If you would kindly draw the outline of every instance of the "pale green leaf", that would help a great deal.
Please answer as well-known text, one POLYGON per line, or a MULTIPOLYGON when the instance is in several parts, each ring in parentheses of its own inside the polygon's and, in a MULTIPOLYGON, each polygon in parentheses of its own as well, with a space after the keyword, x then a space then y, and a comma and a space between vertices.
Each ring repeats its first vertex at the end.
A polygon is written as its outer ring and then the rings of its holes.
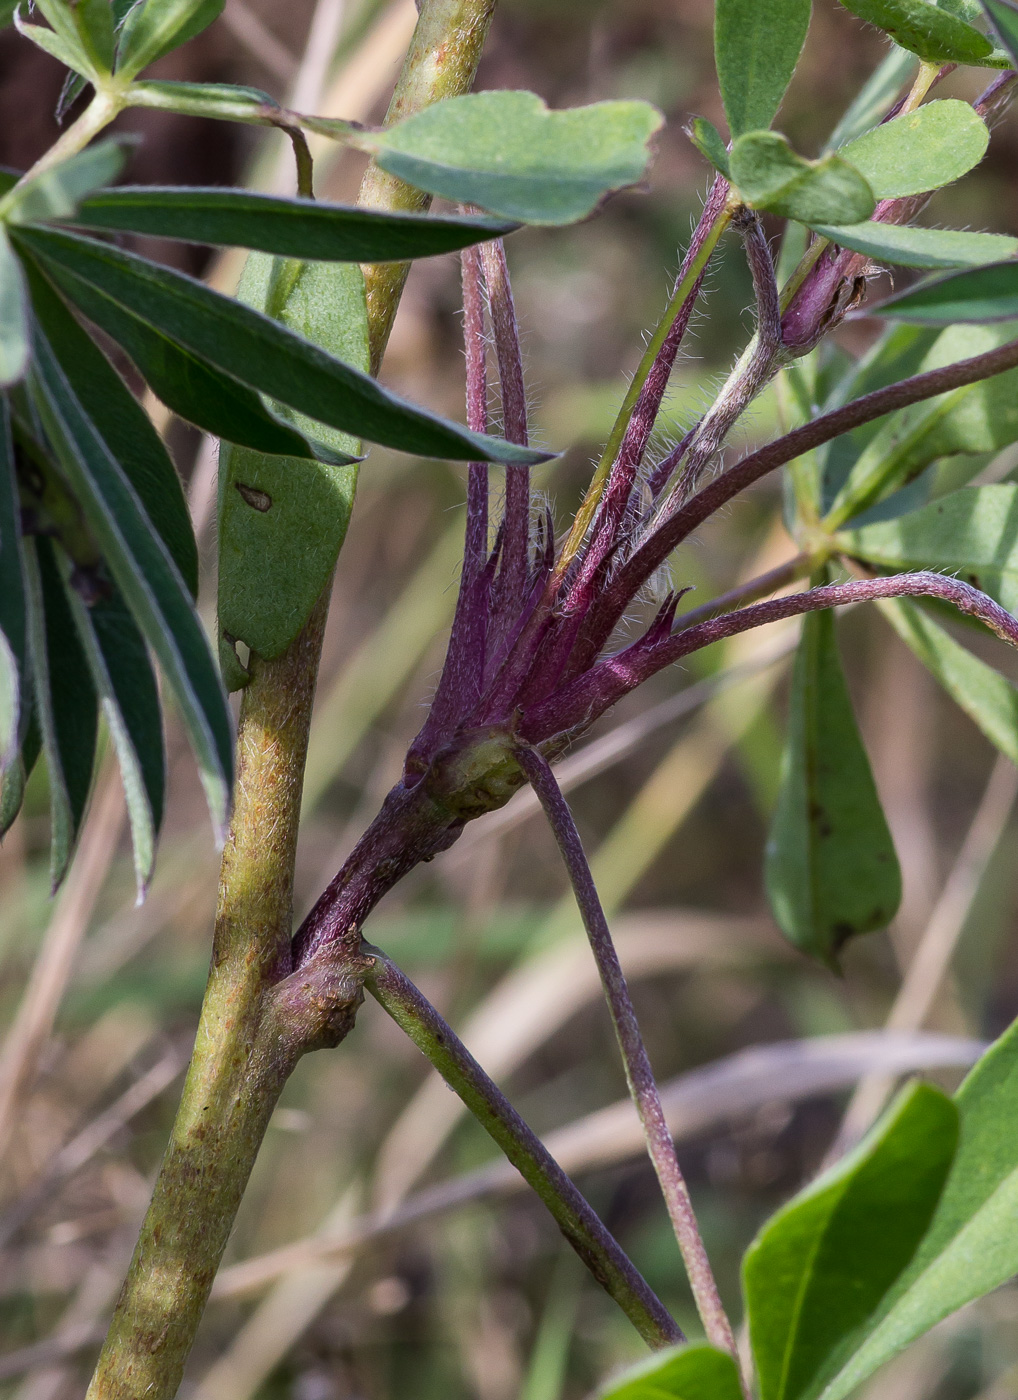
POLYGON ((18 382, 23 376, 29 359, 28 304, 23 272, 19 261, 2 227, 0 227, 0 387, 18 382))
POLYGON ((928 568, 956 575, 991 596, 1010 612, 1018 611, 1018 483, 964 488, 908 514, 839 533, 835 538, 840 549, 877 567, 894 571, 928 568))
POLYGON ((222 11, 225 0, 141 0, 130 12, 122 28, 118 50, 117 72, 125 77, 132 77, 160 57, 198 34, 216 19, 222 11))
POLYGON ((598 1391, 596 1400, 741 1400, 742 1393, 736 1368, 730 1356, 705 1345, 683 1345, 664 1350, 626 1371, 598 1391))
POLYGON ((447 99, 378 132, 358 134, 356 144, 372 153, 381 168, 423 190, 484 209, 490 213, 532 224, 561 225, 587 217, 608 194, 641 181, 650 159, 649 141, 664 122, 660 113, 644 101, 609 101, 563 111, 551 111, 533 92, 491 91, 447 99))
POLYGON ((816 232, 842 246, 889 264, 925 268, 938 268, 980 265, 1011 257, 1018 251, 1018 239, 999 234, 884 224, 869 220, 848 225, 835 225, 827 221, 807 220, 816 232))
MULTIPOLYGON (((333 570, 349 521, 357 478, 357 466, 333 466, 312 460, 271 456, 224 444, 220 459, 219 558, 219 619, 221 631, 267 659, 279 655, 302 628, 333 570)), ((338 358, 367 373, 370 358, 363 274, 357 264, 296 263, 255 253, 249 260, 238 295, 248 304, 267 313, 338 358)), ((355 455, 361 450, 358 439, 275 405, 299 429, 311 428, 335 451, 355 455)))
POLYGON ((869 218, 875 208, 875 199, 864 177, 848 162, 836 154, 811 163, 798 155, 782 135, 771 132, 751 132, 739 137, 734 144, 729 157, 731 177, 743 199, 751 206, 805 223, 854 223, 869 218))
POLYGON ((0 631, 0 771, 6 768, 16 755, 18 729, 20 680, 15 656, 4 634, 0 631))
POLYGON ((48 220, 72 218, 83 198, 116 179, 124 164, 126 152, 124 138, 113 138, 96 143, 66 160, 45 170, 38 176, 20 187, 5 203, 5 216, 12 223, 44 222, 48 220))
POLYGON ((930 1222, 954 1155, 958 1133, 958 1112, 950 1099, 932 1086, 920 1084, 905 1090, 857 1149, 805 1189, 766 1223, 743 1259, 743 1283, 761 1400, 797 1400, 815 1392, 816 1382, 871 1315, 912 1258, 930 1222))
POLYGON ((716 0, 714 39, 716 67, 725 111, 733 139, 748 131, 767 129, 776 115, 799 60, 810 22, 811 0, 769 0, 765 5, 758 0, 716 0))
POLYGON ((952 99, 933 101, 873 128, 841 148, 839 153, 856 167, 868 181, 877 199, 898 198, 937 189, 958 179, 979 163, 988 147, 989 133, 986 125, 968 103, 952 99))
POLYGON ((1013 1025, 978 1062, 956 1095, 960 1126, 958 1150, 930 1227, 912 1261, 868 1327, 867 1335, 821 1392, 822 1400, 845 1400, 877 1368, 948 1315, 1018 1274, 1018 1136, 1013 1129, 1018 1116, 1018 1025, 1013 1025))

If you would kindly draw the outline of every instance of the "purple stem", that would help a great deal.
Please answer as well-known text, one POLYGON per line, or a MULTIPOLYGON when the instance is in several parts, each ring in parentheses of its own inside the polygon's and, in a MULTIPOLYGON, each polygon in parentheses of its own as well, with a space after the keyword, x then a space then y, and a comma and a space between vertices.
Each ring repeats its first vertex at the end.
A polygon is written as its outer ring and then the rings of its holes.
POLYGON ((983 593, 957 578, 926 571, 827 585, 805 592, 767 601, 677 630, 663 640, 655 627, 630 647, 606 660, 541 705, 524 714, 519 733, 532 745, 585 726, 624 696, 665 667, 713 643, 766 624, 819 609, 894 597, 933 597, 952 604, 962 612, 980 620, 998 636, 1018 648, 1018 620, 983 593))
POLYGON ((521 746, 517 757, 546 813, 565 864, 601 978, 623 1060, 630 1091, 642 1122, 650 1158, 654 1166, 709 1342, 737 1358, 732 1328, 724 1311, 667 1124, 657 1086, 606 919, 572 814, 549 764, 535 749, 521 746))
MULTIPOLYGON (((504 435, 511 442, 527 445, 529 440, 526 398, 518 325, 503 242, 499 238, 480 247, 499 372, 504 435)), ((499 589, 501 597, 519 598, 526 587, 530 522, 530 491, 529 468, 509 465, 506 469, 504 518, 505 528, 499 589)))
POLYGON ((567 1240, 599 1283, 622 1308, 651 1347, 658 1348, 685 1340, 680 1329, 581 1193, 445 1021, 412 982, 388 959, 376 953, 375 966, 366 979, 367 989, 422 1050, 549 1209, 567 1240))
POLYGON ((871 393, 803 425, 750 454, 701 489, 694 497, 662 520, 611 579, 597 601, 585 628, 596 653, 605 643, 633 598, 673 551, 693 530, 745 489, 779 467, 853 429, 890 413, 956 388, 988 378, 1018 366, 1018 339, 995 349, 948 366, 919 374, 871 393))
MULTIPOLYGON (((411 784, 423 773, 432 754, 452 733, 463 714, 475 706, 482 691, 491 582, 486 566, 488 551, 488 468, 486 463, 471 463, 468 468, 467 503, 464 556, 459 591, 443 670, 425 722, 408 751, 404 769, 406 780, 411 784)), ((464 249, 461 255, 463 303, 463 326, 466 372, 466 403, 468 426, 476 432, 488 431, 486 354, 480 256, 476 247, 464 249)))

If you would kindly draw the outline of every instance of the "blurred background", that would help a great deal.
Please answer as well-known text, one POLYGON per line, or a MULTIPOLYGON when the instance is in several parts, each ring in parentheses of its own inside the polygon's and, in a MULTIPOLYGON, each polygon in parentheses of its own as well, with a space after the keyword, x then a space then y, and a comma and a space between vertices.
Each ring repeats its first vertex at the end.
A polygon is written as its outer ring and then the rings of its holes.
MULTIPOLYGON (((787 948, 768 917, 760 866, 778 776, 793 625, 757 632, 659 677, 605 720, 562 769, 610 912, 726 1303, 738 1315, 738 1259, 761 1221, 823 1163, 850 1103, 855 1124, 873 1116, 890 1074, 917 1067, 953 1087, 976 1051, 1017 1014, 1015 776, 873 612, 851 614, 838 627, 849 679, 904 871, 905 899, 894 928, 850 945, 839 978, 787 948)), ((538 1204, 492 1163, 489 1142, 372 1002, 341 1049, 302 1061, 273 1120, 181 1393, 198 1400, 460 1400, 573 1400, 643 1350, 635 1332, 582 1271, 538 1204)), ((72 876, 50 899, 46 774, 34 774, 24 815, 0 848, 0 1391, 9 1400, 57 1400, 82 1395, 166 1139, 197 1018, 209 953, 217 861, 193 764, 180 733, 170 730, 171 799, 154 886, 137 909, 118 776, 104 765, 72 876)), ((553 1148, 691 1335, 699 1332, 677 1251, 623 1099, 625 1086, 581 929, 537 806, 523 794, 390 894, 365 931, 418 981, 553 1148)), ((623 95, 657 102, 669 118, 647 189, 618 196, 597 217, 569 231, 522 231, 509 242, 537 439, 566 453, 542 471, 560 526, 579 497, 708 186, 704 165, 680 131, 690 111, 721 121, 706 0, 501 0, 477 85, 530 87, 556 107, 623 95)), ((455 595, 465 481, 461 469, 375 450, 366 465, 334 592, 311 750, 297 888, 300 917, 334 872, 395 778, 438 672, 455 595)), ((308 111, 380 121, 416 16, 414 0, 229 0, 220 21, 158 66, 157 77, 253 84, 308 111)), ((869 1386, 869 1400, 1004 1400, 1018 1395, 1018 1289, 1007 1287, 939 1328, 869 1386)), ((130 180, 294 188, 288 152, 245 128, 135 112, 122 120, 140 134, 130 180)), ((415 265, 384 366, 386 381, 447 414, 462 412, 457 261, 441 257, 415 265)), ((831 0, 817 0, 808 46, 780 122, 799 150, 815 154, 884 51, 882 41, 831 0)), ((734 240, 718 259, 668 399, 665 429, 677 433, 706 402, 751 328, 749 280, 734 240)), ((792 554, 773 481, 740 501, 674 563, 699 602, 792 554)), ((0 163, 24 169, 53 141, 62 69, 10 29, 0 35, 0 163)), ((957 226, 1018 231, 1018 125, 1006 115, 979 172, 937 197, 927 217, 957 226)), ((205 611, 213 619, 212 450, 153 403, 189 489, 206 556, 205 611)), ((166 242, 154 254, 232 291, 241 262, 166 242)), ((363 168, 356 155, 319 151, 317 193, 352 199, 363 168)), ((768 397, 735 435, 740 445, 771 432, 778 410, 768 397)), ((974 96, 982 84, 974 71, 951 78, 938 95, 974 96)), ((871 338, 863 323, 840 337, 855 352, 871 338)))

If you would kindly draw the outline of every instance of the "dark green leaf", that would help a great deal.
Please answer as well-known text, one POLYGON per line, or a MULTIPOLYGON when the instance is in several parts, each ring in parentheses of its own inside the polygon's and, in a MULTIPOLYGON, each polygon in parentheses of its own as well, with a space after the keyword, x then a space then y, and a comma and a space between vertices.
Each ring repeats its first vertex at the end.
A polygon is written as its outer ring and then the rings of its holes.
POLYGON ((749 132, 735 141, 729 159, 732 179, 745 201, 754 207, 809 224, 820 221, 853 223, 868 218, 875 208, 875 200, 867 182, 849 163, 834 153, 815 162, 807 161, 795 152, 784 137, 775 132, 749 132))
POLYGON ((724 139, 713 124, 701 117, 695 117, 685 129, 691 142, 709 162, 726 178, 730 177, 728 150, 724 139))
POLYGON ((1018 65, 1018 7, 1009 0, 982 0, 982 4, 1003 44, 1014 62, 1018 65))
POLYGON ((29 350, 28 312, 26 291, 21 266, 2 227, 0 227, 0 387, 15 383, 23 377, 27 365, 29 350))
POLYGON ((244 247, 307 260, 370 262, 410 259, 449 252, 511 232, 518 224, 490 219, 396 213, 304 199, 285 199, 246 191, 212 188, 121 187, 87 199, 74 220, 75 224, 210 244, 244 247))
POLYGON ((20 542, 20 513, 7 399, 0 394, 0 632, 5 650, 0 686, 3 690, 3 698, 0 702, 0 770, 14 759, 24 726, 19 698, 22 686, 29 679, 26 601, 20 542))
POLYGON ((883 1363, 946 1316, 1010 1279, 1018 1270, 1018 1137, 1013 1130, 1018 1114, 1018 1025, 1013 1025, 974 1067, 955 1097, 960 1119, 959 1147, 932 1222, 914 1258, 867 1329, 868 1335, 822 1392, 822 1400, 843 1400, 883 1363))
POLYGON ((838 545, 847 553, 879 567, 894 570, 928 568, 955 574, 993 597, 1012 613, 1018 609, 1018 485, 1012 483, 965 488, 935 501, 915 512, 837 534, 838 545))
POLYGON ((1018 766, 1018 689, 1002 675, 965 648, 919 606, 906 599, 885 600, 878 605, 897 633, 936 678, 952 698, 994 745, 1018 766))
POLYGON ((46 537, 36 537, 26 548, 33 679, 49 779, 51 814, 51 884, 54 889, 61 883, 71 859, 90 793, 98 732, 98 705, 86 658, 79 639, 53 547, 46 537))
POLYGON ((158 690, 145 643, 121 597, 116 592, 87 606, 78 600, 74 610, 79 632, 119 762, 131 830, 139 901, 144 896, 153 871, 156 841, 162 820, 165 788, 165 755, 158 690))
POLYGON ((834 967, 839 947, 851 936, 887 926, 901 899, 901 880, 896 855, 857 726, 839 658, 832 612, 825 610, 807 614, 793 674, 788 737, 779 796, 768 843, 765 870, 768 893, 777 923, 796 946, 834 967))
POLYGON ((768 129, 777 112, 796 68, 805 41, 811 15, 811 0, 769 0, 765 5, 756 0, 716 0, 714 40, 716 66, 725 112, 733 140, 748 131, 768 129))
POLYGON ((987 38, 967 23, 926 0, 841 0, 842 4, 858 16, 889 34, 900 46, 914 53, 926 62, 941 64, 952 62, 964 64, 978 64, 992 56, 993 46, 987 38))
POLYGON ((989 133, 985 123, 967 102, 954 99, 932 101, 873 128, 841 148, 839 153, 863 174, 877 199, 898 198, 937 189, 958 179, 979 163, 987 149, 989 133))
POLYGON ((123 473, 79 403, 46 339, 37 335, 32 378, 33 393, 49 437, 112 574, 142 632, 159 661, 177 703, 198 762, 214 822, 219 832, 224 829, 232 781, 232 737, 228 708, 208 642, 187 589, 123 473))
POLYGON ((662 115, 646 102, 612 101, 561 111, 551 111, 533 92, 489 91, 447 99, 378 132, 357 134, 356 145, 371 152, 381 168, 419 188, 523 223, 562 225, 588 216, 608 194, 642 180, 650 158, 648 143, 663 123, 662 115))
MULTIPOLYGON (((218 612, 221 631, 267 659, 279 655, 303 627, 332 572, 349 523, 358 469, 263 455, 246 449, 224 446, 220 459, 218 612)), ((238 295, 247 303, 278 318, 282 324, 365 373, 371 362, 363 276, 359 264, 289 263, 260 254, 250 257, 238 295)), ((358 453, 361 444, 347 435, 325 430, 328 447, 337 452, 358 453)), ((315 425, 299 418, 294 426, 307 430, 315 425)))
MULTIPOLYGON (((93 191, 113 181, 122 169, 125 158, 125 142, 123 138, 112 138, 92 145, 63 162, 49 168, 23 185, 6 202, 6 216, 11 222, 22 223, 71 218, 75 213, 81 200, 93 191)), ((99 0, 105 6, 108 0, 99 0)))
POLYGON ((154 393, 180 417, 217 437, 267 453, 330 460, 331 456, 317 437, 310 442, 268 410, 258 394, 179 344, 81 279, 54 265, 46 273, 88 318, 105 331, 125 349, 154 393))
POLYGON ((735 1365, 731 1357, 708 1346, 700 1345, 685 1345, 662 1351, 628 1370, 598 1391, 598 1400, 741 1400, 742 1393, 735 1365))
MULTIPOLYGON (((815 220, 809 221, 816 232, 838 244, 888 264, 927 268, 991 263, 1018 253, 1018 240, 999 234, 892 225, 868 220, 848 225, 835 225, 815 220)), ((885 302, 876 310, 881 311, 890 303, 885 302)), ((874 308, 866 307, 866 315, 872 314, 874 308)))
POLYGON ((118 49, 117 72, 125 77, 132 77, 162 56, 199 34, 221 14, 225 0, 143 0, 130 11, 122 29, 118 49))
POLYGON ((1008 261, 929 280, 867 308, 867 315, 883 315, 917 324, 944 325, 962 322, 991 322, 1018 318, 1018 262, 1008 261))
MULTIPOLYGON (((894 414, 856 439, 861 448, 826 517, 825 524, 831 530, 882 500, 912 480, 937 459, 961 453, 972 455, 996 451, 1018 440, 1018 370, 1011 370, 925 401, 894 414)), ((922 352, 917 363, 914 353, 891 357, 887 365, 897 377, 937 369, 993 349, 1011 339, 1016 327, 962 326, 947 328, 929 344, 931 332, 899 327, 897 342, 922 352)), ((862 382, 852 393, 864 392, 880 384, 862 382)))
POLYGON ((796 1400, 815 1393, 818 1379, 836 1363, 916 1252, 941 1195, 958 1141, 958 1113, 952 1101, 934 1087, 918 1083, 905 1090, 858 1148, 804 1191, 768 1221, 744 1257, 743 1281, 761 1400, 796 1400))
POLYGON ((332 427, 418 455, 532 464, 549 459, 549 455, 470 431, 404 401, 361 372, 325 353, 265 316, 211 290, 194 279, 92 240, 47 228, 21 228, 15 236, 50 267, 66 269, 220 369, 294 409, 332 427))
POLYGON ((19 0, 0 0, 0 29, 4 28, 12 22, 19 0))
POLYGON ((147 416, 92 338, 81 327, 31 261, 27 265, 34 311, 78 400, 89 405, 92 423, 133 487, 150 522, 161 537, 193 596, 197 594, 198 579, 197 547, 181 484, 169 455, 147 416))
POLYGON ((0 166, 0 196, 5 195, 10 191, 24 173, 9 167, 0 166))

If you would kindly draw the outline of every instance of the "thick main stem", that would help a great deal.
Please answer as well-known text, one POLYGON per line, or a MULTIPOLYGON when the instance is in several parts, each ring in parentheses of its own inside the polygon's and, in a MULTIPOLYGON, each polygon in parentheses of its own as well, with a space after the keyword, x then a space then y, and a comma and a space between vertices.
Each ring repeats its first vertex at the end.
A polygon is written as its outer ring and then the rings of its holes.
POLYGON ((608 925, 571 812, 547 761, 534 749, 521 747, 517 755, 546 813, 568 871, 578 906, 598 967, 623 1060, 629 1088, 643 1126, 649 1154, 662 1191, 708 1340, 715 1346, 737 1357, 733 1333, 721 1300, 666 1121, 663 1106, 608 925))
MULTIPOLYGON (((307 743, 327 606, 324 594, 304 630, 281 657, 268 661, 252 657, 252 677, 243 697, 238 740, 238 780, 231 831, 223 861, 213 959, 194 1053, 178 1115, 136 1250, 88 1395, 89 1400, 172 1400, 246 1183, 278 1093, 302 1050, 324 1043, 322 1029, 300 1023, 300 1005, 281 1007, 279 982, 290 973, 293 873, 307 743), (279 1017, 293 1037, 280 1033, 279 1017)), ((496 0, 420 0, 420 16, 388 116, 393 119, 470 89, 496 0)), ((365 268, 373 365, 380 363, 405 279, 405 266, 365 268)), ((372 167, 364 181, 361 203, 387 209, 424 208, 428 198, 372 167)), ((343 997, 333 984, 329 999, 341 1015, 329 1029, 334 1040, 344 1031, 343 997)), ((298 1004, 307 985, 311 973, 292 992, 298 1004)))
POLYGON ((658 1348, 684 1339, 680 1329, 574 1184, 432 1005, 393 963, 380 954, 364 985, 424 1053, 546 1205, 567 1240, 608 1294, 619 1304, 648 1344, 658 1348))

